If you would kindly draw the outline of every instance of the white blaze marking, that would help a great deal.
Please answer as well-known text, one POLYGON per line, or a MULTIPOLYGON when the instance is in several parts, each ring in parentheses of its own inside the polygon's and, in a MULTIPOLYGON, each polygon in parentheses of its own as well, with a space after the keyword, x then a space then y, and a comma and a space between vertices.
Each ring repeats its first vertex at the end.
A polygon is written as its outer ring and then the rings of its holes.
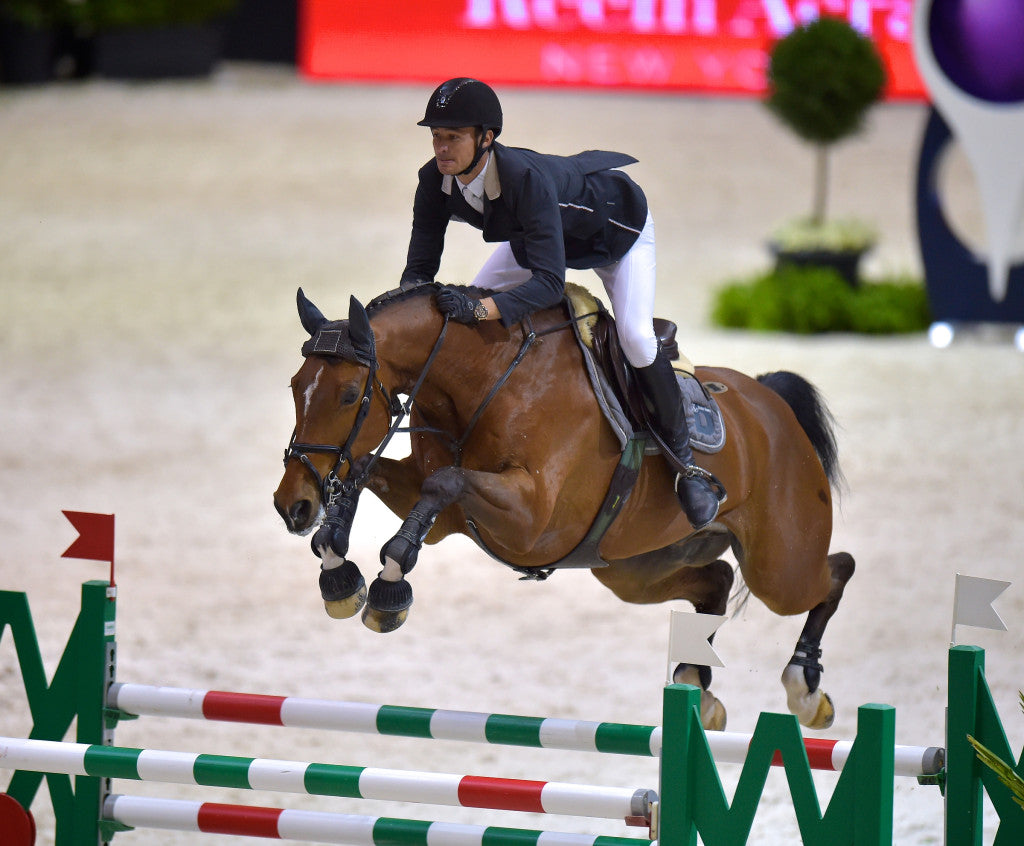
POLYGON ((304 393, 305 401, 304 416, 308 415, 312 398, 312 396, 319 384, 320 378, 324 369, 324 365, 321 365, 312 383, 309 385, 304 393))

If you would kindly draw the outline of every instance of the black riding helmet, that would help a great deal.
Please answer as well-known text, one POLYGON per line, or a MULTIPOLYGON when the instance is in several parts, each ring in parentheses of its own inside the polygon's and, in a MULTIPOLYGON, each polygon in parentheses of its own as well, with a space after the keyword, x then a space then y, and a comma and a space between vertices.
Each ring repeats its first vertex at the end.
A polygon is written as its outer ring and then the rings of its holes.
POLYGON ((424 118, 418 122, 418 126, 452 128, 476 126, 492 130, 496 138, 500 134, 502 127, 502 111, 497 95, 487 84, 473 78, 454 78, 440 84, 432 94, 426 108, 424 118))
POLYGON ((496 139, 502 128, 502 111, 497 95, 487 84, 471 78, 453 78, 443 83, 435 89, 428 102, 423 119, 416 125, 435 128, 481 127, 481 137, 473 160, 459 175, 471 173, 489 147, 484 145, 483 138, 489 128, 496 139))

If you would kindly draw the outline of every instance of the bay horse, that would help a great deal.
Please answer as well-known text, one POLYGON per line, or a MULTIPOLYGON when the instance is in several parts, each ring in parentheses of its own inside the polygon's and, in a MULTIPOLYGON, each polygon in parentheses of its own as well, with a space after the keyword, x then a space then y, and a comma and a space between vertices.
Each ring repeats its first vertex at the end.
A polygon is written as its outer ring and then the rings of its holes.
MULTIPOLYGON (((364 624, 388 632, 404 622, 413 598, 407 579, 424 542, 433 544, 456 532, 469 535, 483 550, 524 574, 542 578, 580 546, 598 516, 624 452, 622 445, 598 404, 565 306, 544 310, 507 329, 494 320, 473 327, 448 321, 434 305, 435 282, 380 295, 364 307, 352 296, 347 320, 330 321, 298 290, 299 317, 310 338, 303 346, 304 361, 291 382, 297 418, 274 504, 292 534, 315 533, 311 545, 321 561, 320 586, 329 615, 351 617, 362 608, 364 624), (381 550, 383 569, 368 590, 357 566, 345 558, 359 494, 366 487, 405 522, 381 550), (397 461, 380 455, 407 415, 411 454, 397 461)), ((731 547, 747 589, 777 615, 807 614, 797 645, 782 675, 789 708, 807 728, 827 728, 834 719, 833 702, 820 687, 822 635, 855 568, 848 552, 829 554, 832 525, 832 489, 840 480, 833 420, 816 389, 799 375, 781 371, 753 378, 723 367, 696 367, 696 378, 715 385, 728 437, 719 452, 700 456, 701 465, 723 483, 728 495, 714 523, 695 533, 675 497, 674 472, 660 455, 640 455, 633 493, 616 497, 617 512, 584 565, 623 602, 647 604, 687 599, 698 613, 725 614, 735 576, 733 566, 719 557, 731 547)), ((711 692, 711 668, 680 663, 672 678, 702 688, 702 721, 707 728, 724 728, 725 708, 711 692)))

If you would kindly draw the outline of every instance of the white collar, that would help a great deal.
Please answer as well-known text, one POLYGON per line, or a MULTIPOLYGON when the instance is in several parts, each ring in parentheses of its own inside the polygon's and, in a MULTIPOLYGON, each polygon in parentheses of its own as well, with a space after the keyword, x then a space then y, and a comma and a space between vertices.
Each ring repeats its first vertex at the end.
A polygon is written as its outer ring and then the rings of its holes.
MULTIPOLYGON (((478 198, 485 195, 493 202, 501 194, 500 183, 498 178, 497 165, 491 170, 491 164, 494 158, 494 151, 492 148, 483 168, 476 178, 467 185, 459 183, 460 191, 464 188, 469 188, 478 198), (490 170, 490 178, 485 178, 489 172, 490 170)), ((451 196, 453 183, 456 178, 452 175, 443 175, 442 180, 442 191, 451 196)))
POLYGON ((484 179, 490 164, 491 156, 488 155, 483 167, 476 177, 468 183, 460 185, 464 194, 468 192, 478 199, 482 199, 484 192, 484 179))

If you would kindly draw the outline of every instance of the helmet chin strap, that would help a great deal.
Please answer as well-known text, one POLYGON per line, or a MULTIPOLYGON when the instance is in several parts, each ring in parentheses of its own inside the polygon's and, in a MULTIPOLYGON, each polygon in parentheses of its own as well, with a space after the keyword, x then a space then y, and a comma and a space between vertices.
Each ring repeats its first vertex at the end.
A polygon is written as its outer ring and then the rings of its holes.
POLYGON ((485 146, 483 142, 483 138, 486 137, 487 131, 485 130, 482 135, 474 157, 470 164, 462 171, 457 174, 459 176, 467 175, 476 167, 482 157, 492 147, 489 144, 485 146))

